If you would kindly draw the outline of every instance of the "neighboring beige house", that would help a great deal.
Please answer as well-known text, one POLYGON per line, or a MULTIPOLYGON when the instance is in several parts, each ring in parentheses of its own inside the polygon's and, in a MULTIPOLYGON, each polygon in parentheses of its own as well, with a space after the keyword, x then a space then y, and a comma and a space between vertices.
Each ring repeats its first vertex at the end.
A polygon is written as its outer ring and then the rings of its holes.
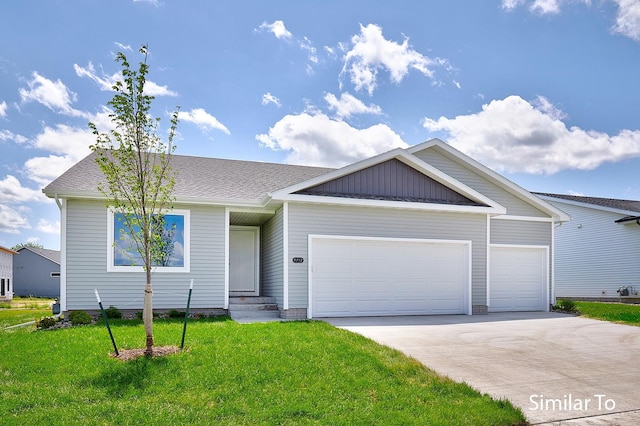
POLYGON ((0 300, 11 300, 13 296, 13 256, 18 253, 8 248, 0 246, 0 300))

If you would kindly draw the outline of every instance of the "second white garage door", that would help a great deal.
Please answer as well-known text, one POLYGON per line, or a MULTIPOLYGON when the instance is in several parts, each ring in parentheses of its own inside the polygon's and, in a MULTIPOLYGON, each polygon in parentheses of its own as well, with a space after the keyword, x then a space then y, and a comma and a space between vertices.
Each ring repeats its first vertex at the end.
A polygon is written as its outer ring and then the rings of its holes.
POLYGON ((470 243, 463 241, 416 240, 410 239, 367 239, 363 238, 312 236, 310 240, 311 271, 310 294, 312 317, 446 314, 470 314, 469 292, 470 288, 470 243))
POLYGON ((539 246, 524 247, 520 246, 492 246, 490 254, 490 292, 489 312, 516 311, 544 311, 547 304, 548 278, 548 248, 539 246))

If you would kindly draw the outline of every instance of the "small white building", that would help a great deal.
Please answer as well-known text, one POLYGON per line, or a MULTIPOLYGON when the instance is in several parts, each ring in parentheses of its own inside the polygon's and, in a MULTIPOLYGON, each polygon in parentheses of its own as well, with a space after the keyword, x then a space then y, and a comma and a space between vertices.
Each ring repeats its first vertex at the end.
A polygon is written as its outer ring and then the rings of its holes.
POLYGON ((13 296, 13 256, 18 253, 8 248, 0 246, 0 300, 11 300, 13 296))

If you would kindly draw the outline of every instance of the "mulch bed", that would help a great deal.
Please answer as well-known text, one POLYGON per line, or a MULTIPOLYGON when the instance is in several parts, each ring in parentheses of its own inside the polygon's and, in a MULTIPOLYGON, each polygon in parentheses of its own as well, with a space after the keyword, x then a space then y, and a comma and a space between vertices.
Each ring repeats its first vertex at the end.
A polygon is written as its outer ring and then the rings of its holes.
MULTIPOLYGON (((114 358, 124 361, 134 360, 141 357, 145 357, 145 348, 139 348, 137 349, 125 349, 119 350, 119 355, 117 356, 113 353, 109 354, 114 358)), ((153 351, 152 357, 160 357, 170 355, 181 351, 180 347, 174 346, 154 346, 153 351)))

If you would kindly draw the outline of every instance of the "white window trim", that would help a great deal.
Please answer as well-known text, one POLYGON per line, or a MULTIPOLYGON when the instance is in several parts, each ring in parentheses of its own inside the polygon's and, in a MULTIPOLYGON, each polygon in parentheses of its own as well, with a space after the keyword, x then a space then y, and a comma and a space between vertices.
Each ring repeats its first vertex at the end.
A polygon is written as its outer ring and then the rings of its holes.
MULTIPOLYGON (((157 273, 190 273, 190 210, 178 209, 171 210, 163 210, 161 214, 170 215, 182 215, 184 218, 184 267, 154 267, 152 272, 157 273)), ((108 207, 107 212, 107 272, 144 272, 143 266, 114 266, 114 211, 108 207)))

